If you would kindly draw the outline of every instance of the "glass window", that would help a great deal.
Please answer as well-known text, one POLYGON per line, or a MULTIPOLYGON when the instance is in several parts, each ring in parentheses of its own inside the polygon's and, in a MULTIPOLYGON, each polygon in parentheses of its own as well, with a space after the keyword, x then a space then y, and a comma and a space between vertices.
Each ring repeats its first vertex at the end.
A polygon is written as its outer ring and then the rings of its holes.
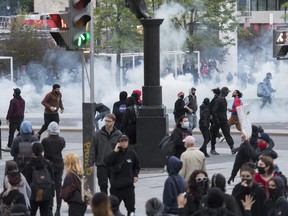
POLYGON ((258 11, 266 11, 266 0, 258 0, 258 11))
POLYGON ((273 0, 268 0, 268 11, 275 11, 276 9, 277 1, 273 0))
POLYGON ((279 0, 279 2, 278 7, 280 7, 276 9, 281 10, 285 10, 281 8, 281 5, 285 3, 286 3, 287 0, 279 0))
POLYGON ((257 11, 257 0, 250 0, 251 7, 251 11, 257 11))

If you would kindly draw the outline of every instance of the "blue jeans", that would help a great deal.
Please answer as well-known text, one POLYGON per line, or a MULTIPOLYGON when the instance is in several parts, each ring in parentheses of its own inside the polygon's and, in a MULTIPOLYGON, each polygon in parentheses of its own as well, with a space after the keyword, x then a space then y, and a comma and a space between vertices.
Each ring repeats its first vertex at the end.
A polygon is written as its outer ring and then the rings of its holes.
POLYGON ((186 113, 187 118, 188 116, 189 121, 190 125, 189 123, 189 129, 188 127, 189 131, 193 132, 192 131, 197 125, 197 116, 195 112, 195 114, 193 113, 186 113))
POLYGON ((101 120, 102 121, 106 115, 107 114, 111 113, 109 112, 111 111, 107 111, 99 113, 98 114, 95 119, 95 126, 96 130, 99 130, 99 125, 98 121, 101 120))

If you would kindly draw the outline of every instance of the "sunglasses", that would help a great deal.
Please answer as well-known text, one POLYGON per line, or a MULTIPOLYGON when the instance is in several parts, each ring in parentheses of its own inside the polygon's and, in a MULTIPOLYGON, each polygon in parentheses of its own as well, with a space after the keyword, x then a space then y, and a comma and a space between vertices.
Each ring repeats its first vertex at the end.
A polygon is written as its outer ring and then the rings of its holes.
POLYGON ((205 182, 209 179, 206 177, 203 178, 199 178, 195 179, 197 183, 198 182, 203 182, 201 181, 205 182))

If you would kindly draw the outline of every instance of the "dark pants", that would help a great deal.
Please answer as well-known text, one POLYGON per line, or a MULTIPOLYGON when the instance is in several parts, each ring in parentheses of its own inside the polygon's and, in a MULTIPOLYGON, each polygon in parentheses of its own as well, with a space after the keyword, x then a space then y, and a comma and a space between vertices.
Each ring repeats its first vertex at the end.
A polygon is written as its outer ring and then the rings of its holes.
POLYGON ((133 212, 135 212, 135 197, 134 184, 133 186, 126 188, 120 189, 116 189, 112 187, 110 189, 110 193, 115 196, 119 199, 119 203, 120 205, 121 201, 124 201, 125 208, 127 209, 127 216, 128 216, 133 212))
POLYGON ((36 214, 39 206, 40 210, 40 215, 43 216, 53 216, 50 213, 49 208, 50 200, 46 201, 38 202, 31 200, 30 199, 31 211, 31 216, 36 216, 36 214))
POLYGON ((58 125, 60 121, 59 117, 59 114, 58 113, 52 114, 48 114, 44 113, 44 125, 43 125, 38 133, 40 135, 46 130, 51 122, 54 121, 55 121, 58 125))
POLYGON ((69 203, 68 215, 71 216, 84 216, 87 208, 87 205, 74 202, 70 202, 72 203, 69 203))
POLYGON ((211 136, 209 128, 204 128, 200 127, 200 130, 202 134, 204 140, 202 145, 200 149, 203 149, 201 150, 205 153, 207 153, 207 145, 211 139, 211 136))
POLYGON ((230 127, 228 126, 228 122, 227 120, 225 121, 220 121, 219 124, 215 124, 212 129, 211 140, 211 150, 215 150, 216 140, 217 135, 218 137, 219 129, 221 128, 223 134, 226 140, 226 141, 230 148, 232 148, 234 146, 234 142, 233 139, 230 134, 230 127))
POLYGON ((12 120, 14 121, 10 121, 9 124, 9 132, 8 143, 7 145, 10 149, 11 147, 14 139, 14 135, 16 131, 16 130, 20 131, 20 126, 23 120, 12 120))
POLYGON ((268 104, 272 104, 272 97, 270 96, 268 97, 262 97, 261 102, 262 100, 261 108, 260 106, 261 110, 268 102, 268 104))
MULTIPOLYGON (((57 206, 56 209, 60 209, 61 208, 62 200, 60 196, 60 192, 62 183, 62 180, 63 170, 59 170, 61 171, 54 171, 54 179, 55 183, 56 199, 57 206)), ((52 214, 53 206, 53 198, 50 203, 50 205, 49 209, 52 214)))
POLYGON ((100 188, 100 191, 104 193, 108 194, 108 185, 109 169, 105 166, 97 166, 97 174, 98 184, 100 188))

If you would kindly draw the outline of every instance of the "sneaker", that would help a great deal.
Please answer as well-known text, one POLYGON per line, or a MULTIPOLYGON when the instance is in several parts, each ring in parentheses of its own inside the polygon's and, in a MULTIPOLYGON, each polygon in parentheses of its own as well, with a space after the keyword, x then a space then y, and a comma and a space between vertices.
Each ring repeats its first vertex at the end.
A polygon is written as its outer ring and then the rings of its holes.
POLYGON ((234 154, 236 154, 238 152, 239 148, 232 147, 231 149, 231 153, 234 154))
POLYGON ((217 153, 216 150, 212 150, 209 152, 213 155, 219 155, 218 151, 217 153))
POLYGON ((5 152, 11 152, 11 148, 7 146, 5 147, 7 148, 1 149, 1 150, 5 152))
POLYGON ((211 156, 207 153, 204 153, 205 157, 208 158, 211 156))
POLYGON ((223 143, 221 142, 226 141, 224 136, 223 136, 219 138, 219 143, 223 143))

